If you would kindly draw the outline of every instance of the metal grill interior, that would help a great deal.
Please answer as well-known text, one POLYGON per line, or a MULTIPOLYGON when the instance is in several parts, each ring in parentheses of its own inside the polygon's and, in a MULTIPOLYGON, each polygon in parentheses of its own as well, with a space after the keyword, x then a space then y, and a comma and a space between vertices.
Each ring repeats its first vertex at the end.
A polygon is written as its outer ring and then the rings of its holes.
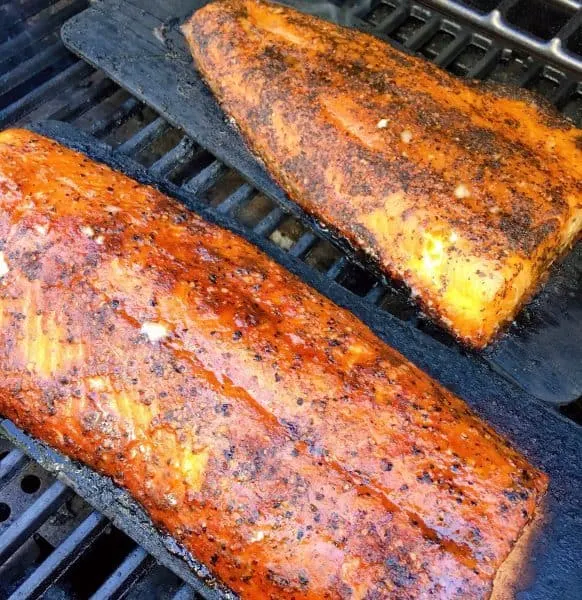
MULTIPOLYGON (((99 72, 69 53, 60 42, 59 29, 63 22, 87 6, 86 0, 0 0, 0 128, 43 118, 70 122, 148 167, 153 174, 203 198, 216 212, 232 214, 238 221, 353 292, 450 346, 454 342, 422 316, 410 302, 404 289, 381 285, 374 277, 348 261, 339 250, 310 231, 253 188, 237 174, 99 72)), ((76 495, 0 437, 0 598, 35 598, 44 593, 46 598, 191 598, 200 597, 76 495)), ((582 83, 572 83, 571 75, 582 68, 582 2, 575 0, 432 0, 421 3, 398 0, 369 0, 357 2, 335 1, 336 9, 318 1, 313 6, 340 19, 353 14, 372 28, 460 76, 483 78, 527 87, 545 96, 580 127, 582 123, 582 83)), ((582 424, 582 399, 560 409, 564 415, 582 424)))

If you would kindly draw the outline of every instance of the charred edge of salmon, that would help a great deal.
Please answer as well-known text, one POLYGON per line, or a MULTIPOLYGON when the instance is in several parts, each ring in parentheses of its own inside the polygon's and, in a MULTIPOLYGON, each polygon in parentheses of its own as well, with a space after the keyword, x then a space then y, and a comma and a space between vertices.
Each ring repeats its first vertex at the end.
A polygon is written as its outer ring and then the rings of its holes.
MULTIPOLYGON (((484 348, 491 342, 511 323, 515 316, 537 291, 543 281, 543 276, 549 265, 557 259, 550 255, 544 263, 539 263, 529 285, 520 296, 519 303, 514 306, 511 313, 504 316, 486 333, 464 334, 456 327, 436 308, 430 305, 430 298, 424 298, 422 294, 409 293, 423 311, 459 341, 478 350, 484 348)), ((394 280, 405 284, 410 291, 404 274, 396 272, 394 268, 377 258, 377 253, 373 247, 366 251, 354 238, 353 232, 346 231, 342 232, 332 224, 325 225, 331 234, 325 237, 330 237, 358 263, 372 271, 383 279, 388 276, 394 280)), ((485 84, 469 81, 464 83, 482 92, 488 92, 498 97, 512 98, 535 105, 541 117, 549 121, 553 128, 571 128, 571 124, 557 113, 549 103, 527 90, 512 90, 510 87, 498 84, 485 84)), ((193 50, 197 44, 194 34, 194 20, 200 11, 181 27, 193 50)), ((252 140, 244 129, 238 128, 249 150, 264 164, 268 162, 262 157, 260 152, 255 153, 252 140)), ((286 187, 291 199, 297 204, 302 205, 299 193, 292 183, 286 187)), ((195 61, 207 85, 212 78, 205 70, 204 65, 194 53, 195 61)), ((314 210, 304 206, 304 214, 312 217, 314 222, 320 222, 314 210)), ((412 57, 426 68, 441 72, 437 67, 416 57, 412 57)), ((225 102, 218 88, 213 90, 224 109, 225 102)), ((293 11, 281 8, 281 12, 295 13, 293 11)), ((441 73, 453 80, 457 80, 446 73, 441 73)), ((562 256, 567 252, 567 248, 560 252, 562 256)), ((281 183, 281 177, 275 176, 281 183)), ((511 285, 510 278, 506 285, 511 285)), ((314 18, 306 15, 306 19, 314 18)), ((392 49, 398 53, 399 49, 392 49)))

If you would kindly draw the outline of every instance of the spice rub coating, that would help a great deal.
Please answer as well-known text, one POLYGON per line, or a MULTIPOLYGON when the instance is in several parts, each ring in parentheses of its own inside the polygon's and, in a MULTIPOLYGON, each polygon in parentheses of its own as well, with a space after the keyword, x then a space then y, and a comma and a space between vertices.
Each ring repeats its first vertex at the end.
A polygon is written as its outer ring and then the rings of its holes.
POLYGON ((329 23, 282 6, 255 0, 218 0, 197 11, 183 28, 196 64, 227 113, 233 118, 251 147, 294 201, 372 258, 385 273, 406 283, 427 313, 470 346, 483 348, 536 290, 551 263, 575 241, 582 228, 582 132, 556 114, 550 106, 527 91, 459 80, 424 60, 406 54, 369 35, 329 23))
POLYGON ((487 598, 497 569, 533 515, 548 480, 462 402, 375 337, 361 322, 317 293, 238 236, 202 220, 175 201, 50 140, 24 130, 10 130, 0 134, 0 413, 62 452, 113 478, 140 502, 157 525, 165 529, 243 598, 487 598))

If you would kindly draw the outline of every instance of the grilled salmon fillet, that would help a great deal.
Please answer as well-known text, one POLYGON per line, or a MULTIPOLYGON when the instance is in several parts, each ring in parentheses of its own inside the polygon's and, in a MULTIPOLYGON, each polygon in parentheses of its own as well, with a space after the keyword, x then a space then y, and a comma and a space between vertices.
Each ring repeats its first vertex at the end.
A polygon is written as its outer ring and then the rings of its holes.
POLYGON ((574 242, 582 229, 582 133, 528 92, 459 80, 426 61, 412 57, 367 34, 343 28, 278 5, 255 0, 218 0, 197 11, 183 29, 197 66, 222 105, 241 130, 248 143, 293 200, 359 249, 367 253, 385 273, 406 283, 427 313, 467 344, 483 348, 505 322, 510 321, 540 283, 550 264, 574 242))
POLYGON ((188 212, 175 201, 50 140, 25 130, 11 130, 0 133, 0 413, 62 452, 113 478, 143 505, 152 519, 243 598, 411 598, 487 598, 498 568, 533 515, 548 480, 462 402, 374 336, 360 321, 311 289, 244 240, 188 212))

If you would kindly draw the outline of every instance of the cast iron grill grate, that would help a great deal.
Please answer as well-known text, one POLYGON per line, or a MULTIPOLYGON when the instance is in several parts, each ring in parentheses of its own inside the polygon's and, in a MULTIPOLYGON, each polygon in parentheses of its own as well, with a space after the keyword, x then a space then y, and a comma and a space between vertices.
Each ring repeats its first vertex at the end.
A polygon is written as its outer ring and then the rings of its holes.
POLYGON ((110 600, 123 597, 136 600, 143 597, 173 600, 193 600, 199 597, 175 575, 160 565, 144 550, 97 512, 83 499, 4 439, 0 437, 0 597, 21 600, 42 597, 48 600, 79 599, 110 600))
MULTIPOLYGON (((234 216, 237 221, 369 302, 412 324, 445 345, 454 346, 452 340, 422 316, 410 302, 404 288, 386 286, 346 258, 341 251, 286 213, 238 175, 104 75, 65 50, 57 32, 64 21, 86 7, 86 0, 22 0, 0 4, 0 127, 48 118, 70 122, 147 166, 156 177, 162 178, 201 198, 220 213, 234 216)), ((29 598, 37 597, 44 591, 46 598, 120 597, 191 598, 196 594, 160 565, 77 496, 0 437, 0 597, 29 598), (99 573, 89 582, 86 574, 97 566, 99 573)), ((570 77, 582 52, 581 3, 573 0, 554 2, 541 31, 539 22, 530 22, 521 2, 495 2, 484 0, 405 2, 401 0, 362 2, 358 16, 383 33, 459 75, 514 83, 539 91, 581 126, 582 122, 582 86, 570 77), (491 18, 499 8, 502 19, 491 18)), ((581 400, 560 409, 568 417, 581 422, 581 400)))
POLYGON ((578 69, 582 66, 582 45, 579 40, 582 29, 582 2, 577 0, 425 0, 425 4, 445 11, 454 18, 468 23, 518 44, 523 48, 546 60, 553 61, 560 65, 578 69))

